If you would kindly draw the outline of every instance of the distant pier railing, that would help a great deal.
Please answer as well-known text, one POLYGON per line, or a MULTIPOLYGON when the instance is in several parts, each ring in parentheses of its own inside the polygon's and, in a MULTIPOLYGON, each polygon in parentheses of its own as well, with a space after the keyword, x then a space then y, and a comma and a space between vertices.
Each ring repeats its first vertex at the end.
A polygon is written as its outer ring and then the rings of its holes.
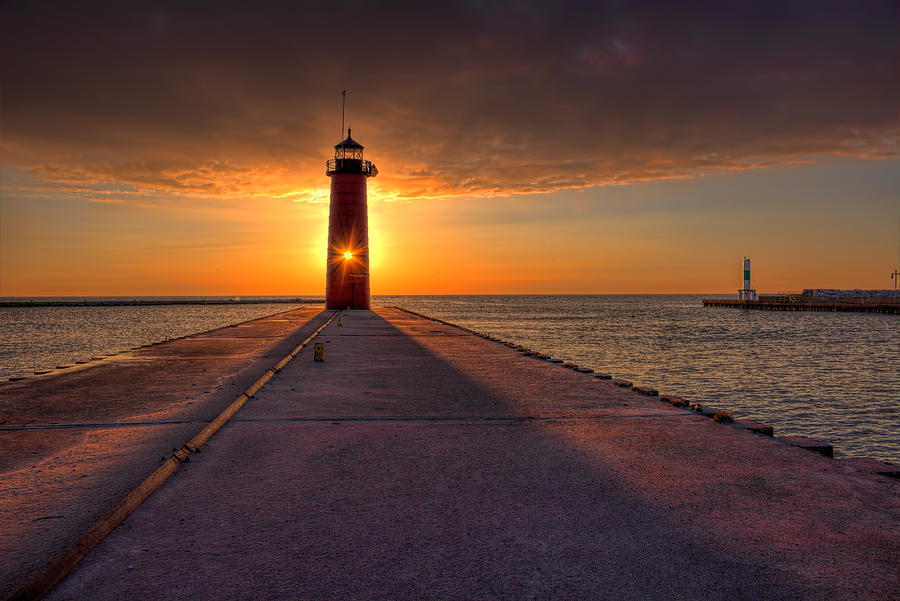
POLYGON ((782 300, 774 296, 771 300, 767 298, 759 301, 746 301, 731 299, 703 299, 703 305, 709 307, 723 307, 743 309, 751 309, 781 311, 860 312, 900 314, 900 304, 872 302, 866 302, 862 299, 854 299, 850 302, 806 302, 799 299, 786 297, 782 300))

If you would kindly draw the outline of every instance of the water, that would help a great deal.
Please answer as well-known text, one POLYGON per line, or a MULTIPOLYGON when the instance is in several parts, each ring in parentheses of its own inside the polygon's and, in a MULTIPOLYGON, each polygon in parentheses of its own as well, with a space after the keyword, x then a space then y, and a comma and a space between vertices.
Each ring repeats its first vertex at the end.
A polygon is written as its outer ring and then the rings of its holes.
MULTIPOLYGON (((699 295, 563 295, 557 296, 379 296, 372 300, 378 306, 399 306, 455 323, 672 394, 773 425, 779 434, 808 436, 834 443, 837 455, 876 457, 900 464, 900 319, 892 314, 745 311, 702 307, 699 295)), ((0 309, 0 378, 24 374, 160 340, 206 330, 287 310, 292 304, 220 306, 80 307, 0 309)))
POLYGON ((803 435, 834 443, 836 455, 875 457, 900 464, 900 317, 882 314, 752 311, 703 307, 699 295, 556 295, 552 296, 433 296, 377 297, 378 304, 399 306, 496 336, 566 360, 733 413, 735 417, 753 419, 773 425, 778 435, 803 435))
MULTIPOLYGON (((240 305, 171 305, 145 306, 13 308, 0 307, 0 380, 10 377, 28 375, 60 365, 70 365, 77 361, 138 346, 246 321, 299 307, 298 304, 272 303, 240 305)), ((45 297, 39 300, 131 300, 118 297, 90 297, 75 299, 45 297)), ((148 299, 164 299, 168 297, 140 297, 148 299)), ((199 297, 176 297, 185 300, 199 297)))

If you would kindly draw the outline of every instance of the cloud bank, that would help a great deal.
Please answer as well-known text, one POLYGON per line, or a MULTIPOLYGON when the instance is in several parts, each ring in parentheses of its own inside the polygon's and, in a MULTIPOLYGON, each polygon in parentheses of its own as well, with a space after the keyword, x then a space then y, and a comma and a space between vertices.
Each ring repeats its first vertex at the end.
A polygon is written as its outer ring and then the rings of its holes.
POLYGON ((469 2, 437 3, 168 2, 56 3, 10 2, 1 7, 2 162, 31 170, 40 179, 112 201, 157 195, 318 200, 326 183, 323 164, 340 135, 340 89, 350 89, 350 126, 380 170, 377 192, 384 197, 498 196, 698 175, 713 171, 751 168, 830 155, 880 157, 898 154, 898 3, 888 1, 724 2, 469 2))

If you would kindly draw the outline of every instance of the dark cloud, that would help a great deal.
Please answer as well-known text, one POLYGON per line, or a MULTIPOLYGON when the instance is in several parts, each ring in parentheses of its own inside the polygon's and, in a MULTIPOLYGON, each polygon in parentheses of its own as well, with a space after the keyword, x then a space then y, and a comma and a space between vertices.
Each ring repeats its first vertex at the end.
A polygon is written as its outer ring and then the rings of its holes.
POLYGON ((323 177, 321 163, 339 134, 339 89, 349 88, 351 124, 380 167, 382 191, 406 197, 541 191, 689 175, 720 169, 741 169, 825 154, 880 156, 898 152, 898 3, 872 0, 865 2, 509 2, 377 3, 219 2, 71 3, 11 2, 2 7, 2 119, 4 162, 35 168, 46 179, 81 184, 101 181, 181 194, 302 196, 323 177))

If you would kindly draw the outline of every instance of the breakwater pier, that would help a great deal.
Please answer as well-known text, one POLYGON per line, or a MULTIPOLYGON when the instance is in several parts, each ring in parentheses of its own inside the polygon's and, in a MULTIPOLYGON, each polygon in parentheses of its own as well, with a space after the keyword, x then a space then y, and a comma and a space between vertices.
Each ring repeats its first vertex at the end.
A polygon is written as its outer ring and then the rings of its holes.
POLYGON ((178 467, 116 528, 85 553, 49 592, 48 599, 266 598, 271 599, 897 599, 900 551, 898 482, 854 461, 834 460, 739 425, 718 423, 692 410, 661 401, 657 393, 445 324, 392 308, 341 314, 307 308, 144 348, 86 365, 0 386, 1 435, 6 464, 0 477, 0 585, 4 594, 36 595, 48 582, 47 558, 58 557, 161 465, 174 461, 178 467), (186 446, 248 391, 238 410, 201 446, 186 446), (314 361, 316 343, 320 345, 324 361, 314 361))
POLYGON ((707 307, 717 307, 779 311, 851 312, 900 314, 900 304, 876 303, 811 302, 784 300, 763 300, 753 301, 729 299, 703 299, 703 305, 707 307))
MULTIPOLYGON (((895 290, 853 290, 807 289, 800 293, 762 294, 756 295, 754 290, 739 291, 739 299, 703 299, 703 305, 707 307, 718 307, 780 311, 849 312, 900 314, 900 294, 895 290)), ((749 279, 744 286, 749 288, 749 279)))

